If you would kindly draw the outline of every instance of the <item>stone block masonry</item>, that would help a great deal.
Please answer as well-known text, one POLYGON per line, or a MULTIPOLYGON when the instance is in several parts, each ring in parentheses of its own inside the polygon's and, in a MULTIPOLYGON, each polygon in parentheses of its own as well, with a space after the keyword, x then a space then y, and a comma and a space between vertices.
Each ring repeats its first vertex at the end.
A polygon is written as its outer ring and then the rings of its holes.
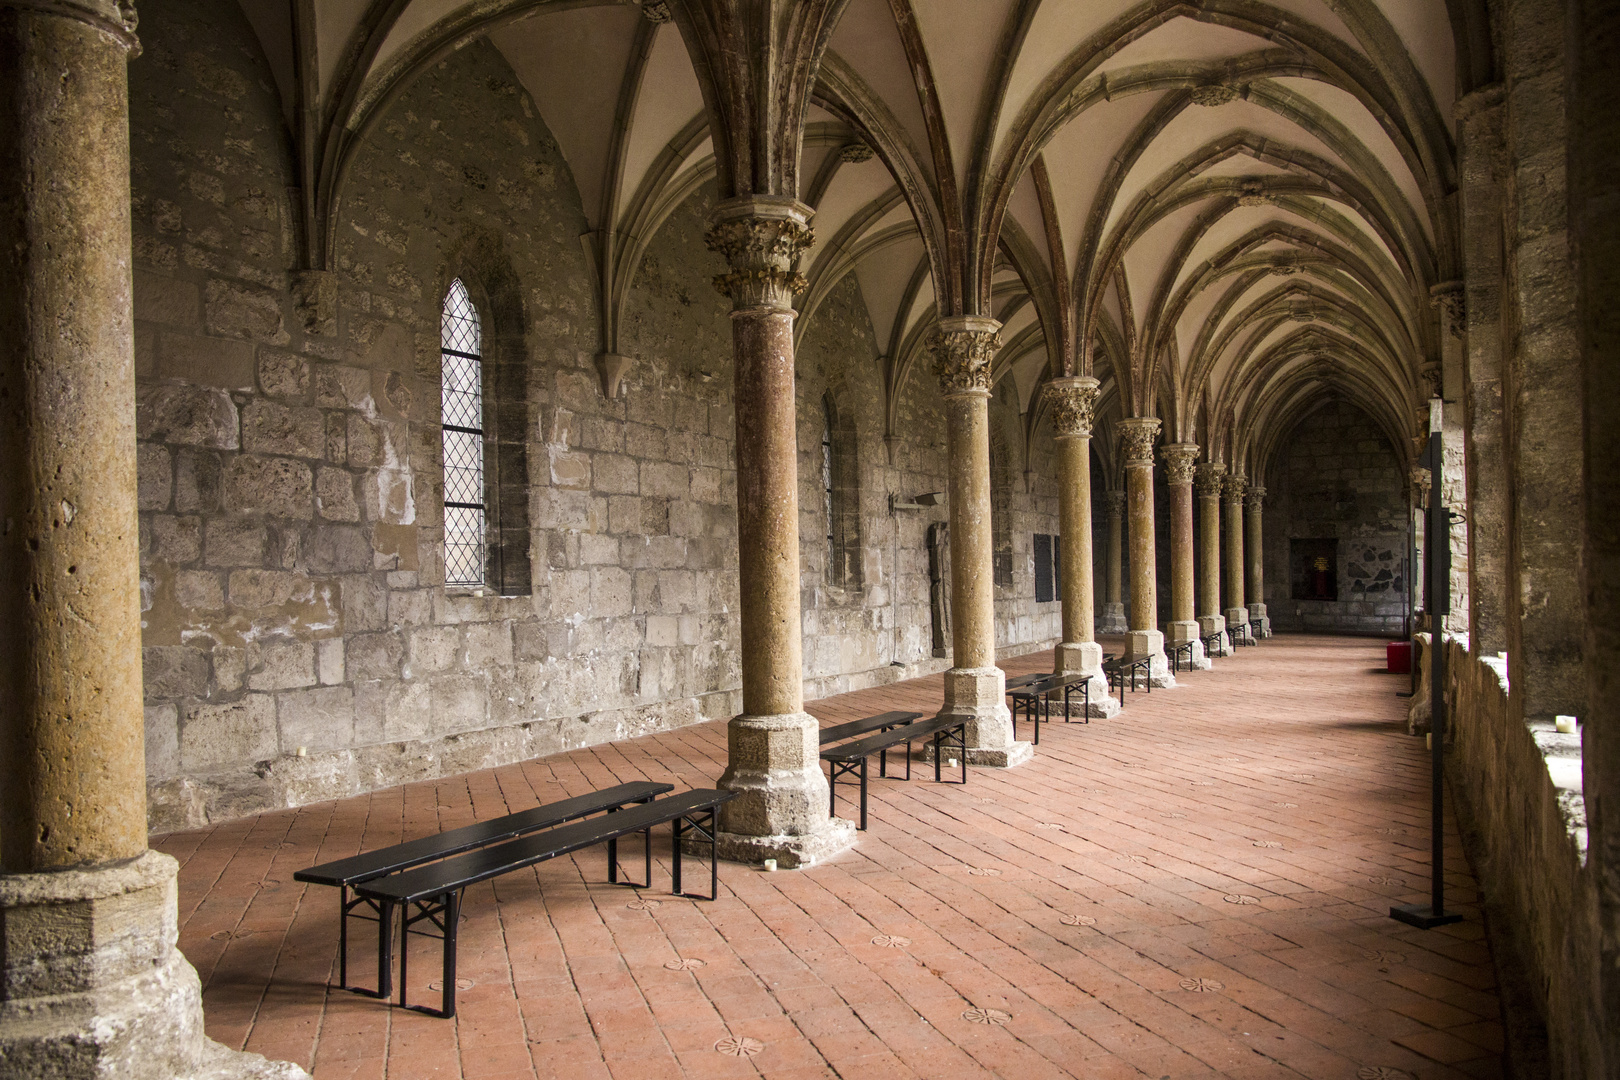
POLYGON ((1269 482, 1264 539, 1266 602, 1275 629, 1338 633, 1355 632, 1400 635, 1406 611, 1407 485, 1386 437, 1368 416, 1347 403, 1335 402, 1304 418, 1269 482), (1336 541, 1335 570, 1336 599, 1301 599, 1294 588, 1301 575, 1294 554, 1293 540, 1336 541))
MULTIPOLYGON (((516 77, 488 43, 471 44, 420 77, 390 108, 357 153, 335 225, 334 266, 312 274, 299 266, 293 173, 271 75, 243 18, 196 0, 151 0, 141 6, 145 56, 130 68, 143 629, 150 827, 164 831, 537 756, 731 715, 740 708, 734 424, 729 306, 709 280, 721 267, 702 239, 714 193, 706 188, 674 212, 651 242, 621 316, 619 350, 634 360, 616 400, 605 400, 592 359, 601 348, 591 276, 577 238, 588 230, 566 159, 516 77), (454 277, 464 279, 484 322, 492 559, 483 593, 443 586, 439 320, 442 297, 454 277)), ((815 696, 944 669, 931 649, 926 533, 933 514, 890 515, 887 493, 943 490, 946 468, 938 387, 922 378, 904 388, 895 445, 886 446, 874 333, 852 279, 804 322, 800 390, 803 609, 807 689, 815 696), (821 400, 829 388, 849 401, 857 438, 859 587, 830 586, 819 460, 821 400)), ((1004 653, 1051 644, 1057 605, 1035 605, 1028 534, 1055 531, 1053 492, 1011 490, 1014 584, 998 590, 996 620, 1004 653)), ((1029 455, 1039 471, 1051 446, 1040 439, 1029 455)))

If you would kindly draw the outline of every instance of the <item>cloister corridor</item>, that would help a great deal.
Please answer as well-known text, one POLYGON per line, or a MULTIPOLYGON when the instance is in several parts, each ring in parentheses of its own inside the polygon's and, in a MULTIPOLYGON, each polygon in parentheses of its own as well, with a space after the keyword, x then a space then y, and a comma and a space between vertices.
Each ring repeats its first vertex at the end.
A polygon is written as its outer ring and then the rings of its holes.
MULTIPOLYGON (((462 931, 459 1018, 445 1022, 327 987, 336 978, 337 900, 334 891, 294 884, 295 869, 629 779, 667 780, 679 789, 711 785, 726 759, 723 721, 153 839, 180 862, 181 948, 203 977, 207 1032, 219 1041, 310 1067, 319 1080, 405 1078, 925 1077, 1394 1078, 1500 1077, 1501 1009, 1473 879, 1453 825, 1448 836, 1449 896, 1466 920, 1424 932, 1389 919, 1389 904, 1422 899, 1428 872, 1428 773, 1423 741, 1405 734, 1405 677, 1383 674, 1381 639, 1280 635, 1163 690, 1127 696, 1127 710, 1107 721, 1044 725, 1035 760, 1015 769, 972 769, 966 786, 932 783, 932 769, 872 784, 871 825, 853 849, 808 870, 774 872, 722 862, 716 903, 671 897, 666 828, 646 904, 630 888, 608 885, 602 847, 468 890, 462 931), (731 1056, 716 1050, 728 1037, 755 1052, 731 1056)), ((811 702, 824 724, 891 709, 937 710, 940 675, 811 702)), ((411 994, 421 1001, 438 972, 435 945, 413 949, 411 994)), ((1008 676, 1052 668, 1050 651, 1007 660, 1008 676)), ((370 942, 359 941, 350 972, 366 979, 370 942)), ((637 874, 642 853, 632 843, 619 858, 637 874)))

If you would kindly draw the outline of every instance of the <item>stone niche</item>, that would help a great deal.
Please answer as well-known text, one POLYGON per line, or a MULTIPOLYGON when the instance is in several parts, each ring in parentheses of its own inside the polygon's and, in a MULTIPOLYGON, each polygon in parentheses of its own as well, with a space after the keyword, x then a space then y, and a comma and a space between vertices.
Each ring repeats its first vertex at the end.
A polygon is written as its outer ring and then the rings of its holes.
POLYGON ((1304 419, 1284 445, 1266 500, 1264 551, 1268 611, 1276 630, 1400 634, 1407 613, 1407 488, 1394 453, 1383 433, 1365 413, 1348 403, 1332 402, 1304 419))
MULTIPOLYGON (((619 352, 634 359, 615 400, 601 393, 598 304, 578 237, 589 230, 568 163, 539 110, 495 47, 479 39, 428 69, 392 103, 357 149, 334 224, 333 266, 299 272, 294 168, 273 77, 238 6, 197 0, 144 0, 141 32, 146 54, 130 67, 135 309, 146 719, 151 827, 163 831, 494 765, 734 714, 740 708, 730 306, 710 282, 722 264, 703 242, 712 185, 680 205, 652 239, 620 318, 619 352), (451 279, 463 278, 485 324, 486 416, 499 434, 485 494, 501 506, 495 545, 506 560, 481 590, 444 586, 440 312, 451 279)), ((946 467, 939 389, 923 375, 906 382, 887 443, 875 335, 853 276, 808 317, 800 353, 801 525, 807 693, 812 697, 944 669, 950 661, 933 655, 927 535, 948 508, 890 513, 888 495, 944 490, 946 467), (842 404, 856 443, 845 459, 844 574, 831 580, 819 459, 827 393, 842 404)), ((1035 604, 1029 536, 1056 531, 1050 438, 1043 430, 1025 461, 1008 462, 1012 585, 997 591, 998 644, 1011 653, 1051 644, 1058 618, 1035 604)), ((1019 405, 1002 391, 994 409, 1015 432, 1019 405)))

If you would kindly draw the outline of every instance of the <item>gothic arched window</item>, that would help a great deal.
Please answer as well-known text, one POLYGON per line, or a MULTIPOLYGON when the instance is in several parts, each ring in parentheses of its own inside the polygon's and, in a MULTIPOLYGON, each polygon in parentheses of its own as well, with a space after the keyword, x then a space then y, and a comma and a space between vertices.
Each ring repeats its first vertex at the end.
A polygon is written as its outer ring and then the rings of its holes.
POLYGON ((441 322, 442 386, 442 424, 445 585, 484 586, 487 555, 485 488, 485 446, 480 317, 460 279, 452 282, 444 303, 441 322))

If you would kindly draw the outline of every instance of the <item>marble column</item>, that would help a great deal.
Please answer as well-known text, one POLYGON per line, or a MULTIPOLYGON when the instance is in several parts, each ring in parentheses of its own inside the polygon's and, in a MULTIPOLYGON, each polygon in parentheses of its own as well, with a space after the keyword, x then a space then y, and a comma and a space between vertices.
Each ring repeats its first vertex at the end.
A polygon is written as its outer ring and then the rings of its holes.
POLYGON ((1120 703, 1111 696, 1108 681, 1101 668, 1103 651, 1095 640, 1094 625, 1095 606, 1090 473, 1090 445, 1099 381, 1087 375, 1052 380, 1046 388, 1058 452, 1061 569, 1062 641, 1056 649, 1056 671, 1088 675, 1090 716, 1105 718, 1118 714, 1120 703))
POLYGON ((1225 476, 1223 486, 1224 502, 1224 522, 1226 529, 1225 565, 1223 577, 1226 590, 1226 618, 1228 627, 1233 630, 1250 622, 1245 598, 1244 577, 1245 572, 1243 522, 1243 500, 1247 487, 1246 477, 1235 470, 1225 476))
POLYGON ((1246 594, 1252 634, 1258 638, 1270 638, 1271 630, 1264 597, 1263 504, 1266 490, 1262 485, 1254 484, 1249 487, 1245 500, 1245 516, 1246 594))
POLYGON ((1194 479, 1199 505, 1199 541, 1197 609, 1201 635, 1221 634, 1215 652, 1223 656, 1230 654, 1231 648, 1226 632, 1226 621, 1221 609, 1221 522, 1220 505, 1225 469, 1224 462, 1207 461, 1199 465, 1194 479))
POLYGON ((1000 345, 999 322, 982 316, 943 317, 927 342, 933 370, 943 389, 947 425, 949 514, 952 574, 953 667, 945 673, 944 704, 939 714, 963 717, 967 720, 968 759, 971 764, 1005 767, 1021 764, 1032 756, 1032 744, 1015 741, 1011 717, 1005 702, 1005 675, 996 664, 994 616, 994 579, 988 419, 992 359, 1000 345))
POLYGON ((1171 619, 1167 628, 1171 645, 1192 642, 1191 665, 1194 670, 1209 670, 1213 665, 1205 655, 1195 611, 1195 568, 1193 502, 1193 481, 1199 447, 1192 444, 1169 444, 1160 448, 1165 467, 1171 518, 1171 619))
POLYGON ((756 196, 722 202, 711 215, 707 245, 724 256, 730 271, 716 278, 716 286, 731 298, 735 376, 739 598, 743 711, 728 726, 728 763, 718 786, 740 794, 721 809, 720 856, 745 863, 774 858, 784 869, 810 865, 849 846, 855 840, 853 823, 828 815, 828 785, 819 762, 819 723, 803 710, 796 404, 792 296, 804 287, 804 278, 793 269, 797 256, 812 243, 809 207, 789 198, 756 196))
POLYGON ((1120 422, 1127 486, 1131 572, 1130 653, 1132 657, 1151 656, 1150 678, 1156 688, 1176 685, 1164 649, 1164 636, 1157 626, 1156 546, 1153 483, 1153 450, 1160 426, 1158 418, 1131 418, 1120 422))
POLYGON ((97 0, 0 4, 0 244, 8 254, 0 263, 0 502, 0 681, 7 704, 0 718, 0 1063, 7 1076, 148 1078, 190 1076, 304 1077, 297 1067, 229 1050, 204 1036, 199 979, 177 944, 177 862, 147 847, 135 436, 127 60, 137 48, 133 5, 97 0))
POLYGON ((1099 630, 1106 634, 1124 634, 1130 630, 1125 615, 1122 589, 1123 575, 1124 519, 1127 499, 1125 491, 1116 489, 1104 492, 1108 533, 1105 560, 1105 600, 1099 630))

